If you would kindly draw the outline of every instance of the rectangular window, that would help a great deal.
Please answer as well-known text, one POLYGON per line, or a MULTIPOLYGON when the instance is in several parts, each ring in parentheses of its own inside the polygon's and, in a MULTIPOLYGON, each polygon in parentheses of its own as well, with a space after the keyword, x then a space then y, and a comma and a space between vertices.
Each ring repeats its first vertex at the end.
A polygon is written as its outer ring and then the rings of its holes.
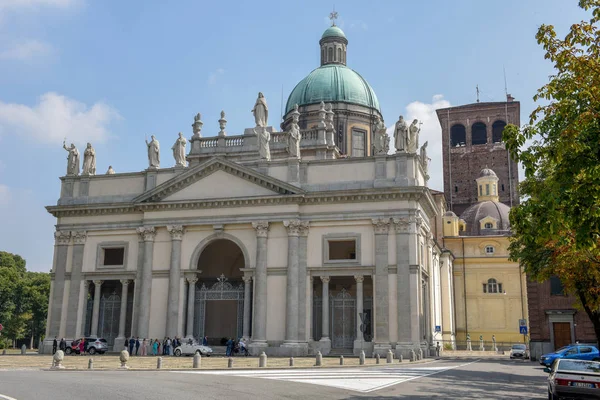
POLYGON ((488 195, 489 197, 490 193, 490 185, 488 184, 486 184, 486 195, 488 195))
POLYGON ((365 157, 365 136, 366 132, 364 131, 352 130, 352 157, 365 157))
POLYGON ((564 295, 564 288, 562 283, 558 277, 553 275, 550 279, 551 293, 551 295, 564 295))
POLYGON ((487 293, 487 283, 484 283, 483 286, 483 293, 487 293))
POLYGON ((105 242, 99 243, 97 247, 96 268, 99 269, 126 269, 128 249, 129 243, 125 241, 118 241, 114 242, 105 242))
POLYGON ((479 195, 481 196, 483 195, 482 186, 483 185, 479 185, 479 195))
POLYGON ((498 194, 496 192, 496 184, 493 184, 492 187, 492 194, 494 195, 498 194))
POLYGON ((329 246, 329 260, 349 260, 356 261, 356 240, 344 240, 336 241, 338 240, 333 240, 328 242, 329 246))
POLYGON ((125 249, 123 246, 119 248, 107 248, 103 249, 104 253, 103 265, 108 266, 118 266, 123 265, 125 249))

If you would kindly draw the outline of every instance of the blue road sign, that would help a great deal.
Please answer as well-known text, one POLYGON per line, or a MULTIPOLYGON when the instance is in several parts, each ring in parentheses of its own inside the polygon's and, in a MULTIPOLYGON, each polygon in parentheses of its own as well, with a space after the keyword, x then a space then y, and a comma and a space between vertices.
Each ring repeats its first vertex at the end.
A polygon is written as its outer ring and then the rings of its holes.
POLYGON ((436 325, 435 328, 435 332, 441 332, 441 326, 436 325))
POLYGON ((527 326, 520 326, 520 334, 526 335, 527 333, 527 326))

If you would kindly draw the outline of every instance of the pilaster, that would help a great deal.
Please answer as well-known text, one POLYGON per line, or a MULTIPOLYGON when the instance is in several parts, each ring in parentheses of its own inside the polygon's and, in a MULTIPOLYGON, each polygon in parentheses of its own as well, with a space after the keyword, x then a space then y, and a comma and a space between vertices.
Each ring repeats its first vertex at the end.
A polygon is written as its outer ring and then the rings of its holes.
POLYGON ((69 291, 69 297, 67 307, 66 330, 66 337, 71 338, 77 338, 77 329, 78 313, 82 274, 82 269, 84 253, 84 247, 87 236, 86 231, 72 231, 71 236, 73 239, 73 244, 71 270, 71 275, 69 291))
POLYGON ((378 218, 372 220, 375 238, 375 292, 374 296, 375 316, 375 338, 374 351, 384 356, 391 347, 389 335, 389 298, 388 255, 388 237, 390 222, 389 218, 378 218))
POLYGON ((257 245, 256 256, 254 306, 254 310, 252 342, 250 345, 253 355, 258 355, 262 347, 267 347, 266 338, 267 314, 267 249, 269 225, 269 221, 260 221, 251 223, 256 232, 256 239, 257 245))
POLYGON ((59 336, 60 330, 60 325, 62 317, 62 310, 64 294, 66 268, 67 264, 68 247, 71 237, 71 231, 55 231, 55 248, 54 276, 52 297, 49 324, 49 337, 59 336))

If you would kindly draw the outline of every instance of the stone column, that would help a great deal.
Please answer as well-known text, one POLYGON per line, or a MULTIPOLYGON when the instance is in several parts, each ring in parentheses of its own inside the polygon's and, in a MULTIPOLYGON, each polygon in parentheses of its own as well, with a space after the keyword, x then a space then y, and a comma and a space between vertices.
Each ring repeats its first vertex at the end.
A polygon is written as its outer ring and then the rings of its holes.
POLYGON ((84 279, 83 284, 83 289, 84 293, 83 297, 81 322, 76 335, 77 339, 79 337, 86 336, 85 330, 87 319, 87 307, 88 301, 89 287, 90 281, 84 279))
POLYGON ((292 344, 297 342, 298 330, 298 279, 298 254, 299 230, 300 220, 290 220, 282 222, 288 231, 288 250, 287 282, 286 317, 286 322, 285 339, 284 344, 292 344))
POLYGON ((48 337, 60 336, 60 327, 62 316, 62 310, 64 294, 65 277, 67 262, 68 246, 70 242, 71 234, 69 231, 55 231, 55 253, 53 273, 54 273, 53 288, 51 305, 49 320, 49 333, 48 337))
POLYGON ((300 342, 307 343, 307 332, 306 328, 307 320, 307 305, 311 301, 306 297, 307 287, 307 279, 308 275, 307 264, 307 239, 309 231, 309 221, 301 221, 299 228, 298 249, 298 302, 297 306, 298 310, 298 341, 300 342))
POLYGON ((251 302, 252 298, 251 297, 251 292, 252 276, 243 276, 244 286, 244 293, 243 326, 243 336, 247 341, 250 336, 250 322, 251 302))
POLYGON ((309 288, 308 307, 309 325, 308 340, 310 341, 314 341, 314 337, 313 326, 314 323, 313 318, 313 311, 314 283, 314 279, 311 275, 308 280, 309 288))
POLYGON ((186 338, 193 338, 194 324, 195 302, 195 295, 196 283, 198 280, 197 276, 192 276, 186 277, 188 284, 188 294, 187 315, 186 338))
POLYGON ((66 329, 66 337, 71 338, 77 338, 77 320, 80 302, 80 295, 84 247, 87 235, 86 231, 72 231, 71 235, 73 239, 73 244, 71 274, 69 296, 67 308, 66 329))
POLYGON ((252 222, 252 227, 256 230, 257 242, 257 250, 255 271, 254 316, 253 321, 254 325, 252 341, 259 346, 266 347, 267 305, 267 244, 269 225, 268 221, 252 222))
POLYGON ((136 269, 136 276, 134 282, 133 305, 132 319, 131 328, 131 335, 134 335, 138 331, 137 327, 139 315, 140 292, 141 286, 142 276, 144 260, 144 242, 143 235, 139 233, 138 240, 138 249, 136 269))
POLYGON ((356 283, 356 313, 357 311, 356 320, 357 324, 356 328, 357 336, 357 342, 354 347, 357 348, 357 344, 361 350, 363 345, 364 339, 363 333, 360 328, 363 322, 361 319, 361 315, 363 312, 363 288, 364 276, 360 275, 354 276, 356 283))
POLYGON ((375 314, 375 340, 374 351, 385 356, 391 347, 389 335, 389 297, 388 256, 388 236, 390 220, 385 218, 372 219, 375 238, 375 292, 374 298, 375 314))
POLYGON ((154 227, 141 227, 136 230, 143 237, 144 243, 144 256, 143 267, 141 277, 141 282, 139 293, 140 300, 138 303, 138 316, 137 333, 132 333, 136 336, 149 338, 149 327, 151 300, 152 279, 153 257, 153 248, 156 231, 154 227))
POLYGON ((98 335, 99 315, 100 302, 101 292, 101 287, 104 281, 100 280, 94 280, 94 293, 93 312, 92 316, 90 336, 94 336, 94 337, 98 335))
MULTIPOLYGON (((127 308, 128 286, 130 281, 126 279, 120 281, 122 286, 121 303, 120 308, 119 331, 118 336, 115 341, 119 342, 125 339, 125 332, 126 318, 127 308)), ((113 347, 117 348, 116 346, 113 347)))
POLYGON ((330 277, 326 276, 321 276, 322 286, 322 336, 321 341, 325 341, 330 342, 329 335, 329 285, 330 277))
POLYGON ((171 252, 169 276, 169 283, 167 309, 166 322, 166 336, 172 338, 176 337, 179 332, 179 304, 181 280, 181 254, 182 238, 184 231, 183 225, 170 225, 166 227, 171 236, 171 252))

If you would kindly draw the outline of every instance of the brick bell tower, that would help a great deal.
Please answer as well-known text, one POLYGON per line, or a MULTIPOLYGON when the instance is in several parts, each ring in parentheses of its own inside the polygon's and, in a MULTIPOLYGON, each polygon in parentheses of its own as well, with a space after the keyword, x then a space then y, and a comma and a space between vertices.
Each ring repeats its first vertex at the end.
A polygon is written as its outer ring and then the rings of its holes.
POLYGON ((518 190, 518 167, 517 162, 510 158, 508 151, 502 141, 502 131, 507 124, 512 124, 520 126, 520 104, 509 93, 506 102, 482 102, 435 110, 442 129, 444 192, 449 209, 459 215, 470 205, 476 203, 478 194, 476 188, 475 182, 481 170, 487 167, 495 171, 498 177, 498 189, 499 201, 509 206, 517 205, 519 201, 518 190))

